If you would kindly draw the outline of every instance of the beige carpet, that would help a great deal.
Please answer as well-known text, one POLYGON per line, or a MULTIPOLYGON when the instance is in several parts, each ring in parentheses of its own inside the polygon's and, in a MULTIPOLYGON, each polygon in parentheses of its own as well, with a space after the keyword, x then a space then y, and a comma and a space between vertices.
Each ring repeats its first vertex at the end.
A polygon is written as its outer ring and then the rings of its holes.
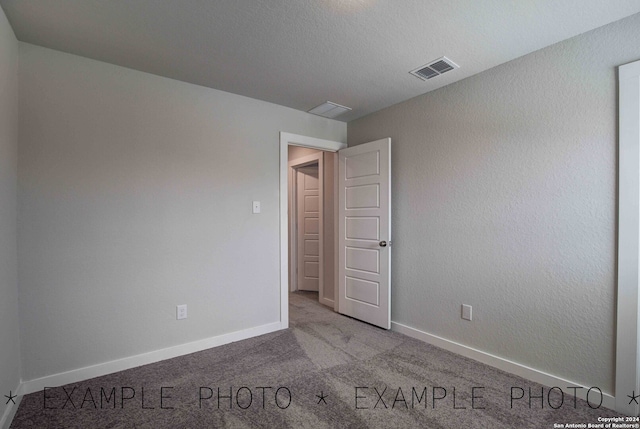
POLYGON ((393 332, 383 330, 334 313, 316 302, 313 294, 295 293, 290 296, 290 329, 70 385, 28 395, 23 398, 10 428, 376 428, 554 428, 554 424, 581 424, 598 423, 598 417, 612 417, 618 414, 604 408, 593 409, 584 401, 574 399, 564 385, 564 400, 557 388, 548 396, 548 388, 393 332), (544 398, 529 398, 530 388, 532 396, 539 396, 544 388, 544 398), (522 394, 522 399, 510 400, 522 394))

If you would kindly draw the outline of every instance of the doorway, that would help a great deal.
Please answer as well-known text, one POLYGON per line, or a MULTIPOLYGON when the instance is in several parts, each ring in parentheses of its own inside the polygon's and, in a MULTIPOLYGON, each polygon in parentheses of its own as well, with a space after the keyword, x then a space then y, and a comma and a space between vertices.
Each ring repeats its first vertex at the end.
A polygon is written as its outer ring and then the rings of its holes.
MULTIPOLYGON (((281 290, 280 299, 281 328, 285 329, 289 327, 288 296, 291 289, 290 280, 291 276, 289 259, 290 249, 290 228, 288 214, 291 202, 289 188, 289 178, 292 174, 289 165, 289 146, 300 152, 308 151, 307 156, 311 152, 321 151, 334 157, 337 151, 347 147, 346 143, 331 141, 281 132, 280 137, 280 243, 280 258, 281 262, 280 273, 281 290)), ((329 245, 333 251, 331 262, 335 268, 337 253, 335 239, 333 243, 323 243, 325 248, 329 245)), ((333 195, 337 195, 335 177, 337 173, 335 168, 332 176, 333 182, 331 186, 333 195)), ((336 270, 332 268, 330 272, 333 279, 334 291, 337 278, 336 270)), ((334 215, 333 225, 335 229, 337 218, 335 214, 336 209, 335 203, 331 211, 334 215)), ((335 311, 336 299, 332 302, 335 311)), ((328 212, 325 205, 324 213, 328 212)), ((323 275, 327 270, 322 270, 323 275)))
MULTIPOLYGON (((289 213, 289 222, 291 226, 290 243, 291 250, 289 255, 291 273, 290 277, 291 291, 299 290, 320 292, 320 286, 325 284, 321 279, 323 272, 323 220, 323 191, 321 169, 318 162, 293 168, 293 180, 289 185, 291 203, 289 213)), ((324 154, 319 154, 320 159, 324 154)))
POLYGON ((289 325, 288 299, 290 290, 289 253, 289 192, 288 188, 290 171, 288 158, 290 146, 300 146, 334 153, 338 152, 336 167, 327 177, 334 177, 333 190, 338 202, 330 212, 335 216, 332 224, 335 232, 329 236, 334 237, 333 254, 326 259, 334 261, 336 269, 330 271, 327 277, 334 277, 334 311, 386 329, 391 325, 391 172, 391 138, 386 138, 346 148, 346 144, 285 133, 281 133, 280 144, 280 252, 281 328, 286 329, 289 325))
POLYGON ((289 291, 317 291, 319 302, 335 310, 335 294, 334 255, 335 217, 334 213, 335 203, 334 180, 335 152, 328 152, 300 146, 288 145, 288 191, 289 257, 289 291))

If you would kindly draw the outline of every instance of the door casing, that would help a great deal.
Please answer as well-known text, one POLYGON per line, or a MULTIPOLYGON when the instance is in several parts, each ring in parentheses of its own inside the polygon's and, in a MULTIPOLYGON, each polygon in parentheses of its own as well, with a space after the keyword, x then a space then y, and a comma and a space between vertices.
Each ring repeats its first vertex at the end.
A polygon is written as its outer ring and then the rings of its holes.
POLYGON ((619 102, 618 227, 617 284, 617 312, 615 404, 616 411, 636 416, 640 413, 640 406, 629 397, 640 394, 640 295, 639 291, 640 269, 640 160, 640 60, 618 67, 619 102))

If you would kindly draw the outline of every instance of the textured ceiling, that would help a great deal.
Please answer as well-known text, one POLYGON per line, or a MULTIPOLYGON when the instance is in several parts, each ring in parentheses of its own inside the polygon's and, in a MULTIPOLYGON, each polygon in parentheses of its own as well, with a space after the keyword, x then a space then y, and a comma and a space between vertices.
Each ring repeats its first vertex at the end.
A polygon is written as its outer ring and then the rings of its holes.
POLYGON ((0 0, 2 6, 19 40, 147 72, 267 101, 305 111, 328 100, 351 107, 352 111, 336 119, 348 121, 435 89, 554 43, 639 12, 640 0, 481 0, 109 0, 0 0), (421 81, 407 72, 445 55, 461 67, 429 81, 421 81))

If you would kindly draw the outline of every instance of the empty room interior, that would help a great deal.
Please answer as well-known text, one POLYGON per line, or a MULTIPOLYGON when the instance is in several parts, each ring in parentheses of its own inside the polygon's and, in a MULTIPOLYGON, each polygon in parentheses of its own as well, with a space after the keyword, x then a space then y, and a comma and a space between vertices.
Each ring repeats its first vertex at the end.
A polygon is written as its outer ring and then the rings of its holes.
POLYGON ((640 92, 640 4, 635 0, 483 2, 464 0, 427 2, 415 0, 199 1, 0 0, 0 427, 551 427, 555 424, 640 424, 639 296, 640 92))

